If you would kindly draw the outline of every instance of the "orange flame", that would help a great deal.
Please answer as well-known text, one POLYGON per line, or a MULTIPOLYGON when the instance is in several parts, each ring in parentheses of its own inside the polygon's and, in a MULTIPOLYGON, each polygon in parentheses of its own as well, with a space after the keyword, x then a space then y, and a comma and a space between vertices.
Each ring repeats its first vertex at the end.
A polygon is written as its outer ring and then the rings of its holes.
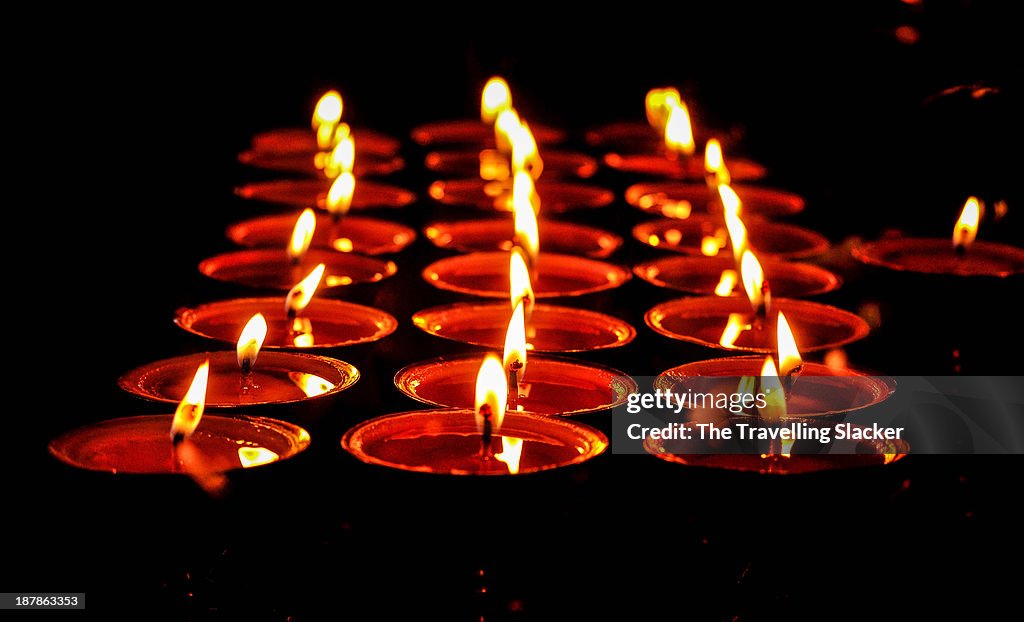
POLYGON ((543 162, 539 154, 537 144, 533 134, 525 120, 521 120, 518 126, 509 136, 511 143, 511 168, 512 172, 527 171, 533 179, 539 178, 543 169, 543 162))
POLYGON ((689 111, 685 103, 681 102, 678 104, 670 107, 665 124, 664 135, 664 141, 669 154, 683 154, 691 157, 695 151, 695 145, 689 111))
POLYGON ((267 448, 252 446, 247 446, 238 448, 239 462, 243 468, 251 468, 267 464, 278 461, 280 457, 278 454, 267 448))
POLYGON ((511 154, 512 146, 512 138, 520 127, 520 119, 518 114, 513 108, 506 108, 498 114, 494 125, 494 129, 496 144, 498 151, 506 155, 511 154))
POLYGON ((326 393, 335 388, 335 384, 323 378, 313 374, 298 372, 288 372, 289 379, 294 384, 308 397, 315 397, 326 393))
POLYGON ((351 205, 356 183, 354 175, 350 172, 346 171, 339 174, 332 184, 328 192, 326 199, 326 209, 336 218, 341 217, 348 213, 351 205))
POLYGON ((209 374, 209 360, 207 359, 198 367, 193 379, 184 397, 177 407, 170 430, 170 438, 174 441, 186 439, 192 434, 198 425, 203 414, 209 374))
POLYGON ((727 184, 731 183, 731 176, 725 164, 722 148, 720 143, 716 138, 712 138, 707 141, 705 151, 705 171, 711 183, 715 185, 727 184))
POLYGON ((266 320, 261 313, 256 313, 248 320, 239 337, 236 347, 237 364, 244 369, 251 368, 255 363, 266 337, 268 328, 266 320))
POLYGON ((511 108, 512 102, 510 89, 506 81, 502 77, 494 76, 487 81, 482 91, 481 98, 481 119, 483 123, 488 124, 494 123, 499 113, 507 109, 511 108))
POLYGON ((347 172, 351 173, 354 167, 355 153, 354 137, 350 134, 345 134, 339 141, 331 152, 325 167, 325 173, 330 178, 336 178, 339 174, 347 172))
POLYGON ((314 110, 312 121, 312 125, 317 137, 317 143, 320 149, 330 149, 335 127, 341 119, 343 108, 343 101, 339 92, 335 90, 330 90, 319 99, 314 110))
POLYGON ((500 430, 503 421, 508 393, 507 376, 500 360, 496 355, 488 354, 479 369, 476 382, 474 415, 478 431, 483 432, 484 418, 481 413, 481 409, 485 407, 489 408, 493 435, 497 434, 500 430))
POLYGON ((325 271, 325 264, 320 263, 304 278, 291 289, 286 296, 285 305, 286 311, 289 316, 293 316, 306 308, 312 298, 322 279, 325 271))
POLYGON ((955 249, 961 250, 965 250, 970 247, 976 237, 978 225, 980 217, 981 207, 979 200, 976 197, 972 196, 967 199, 964 205, 953 231, 953 244, 955 249))
POLYGON ((495 459, 506 464, 510 474, 517 474, 519 471, 524 441, 520 438, 505 436, 502 437, 502 452, 494 454, 495 459))
POLYGON ((506 333, 503 356, 503 363, 506 370, 510 370, 515 366, 519 367, 518 371, 520 379, 525 372, 527 361, 527 352, 525 304, 521 299, 513 311, 506 333))
POLYGON ((743 331, 750 329, 748 318, 745 314, 737 313, 730 313, 727 324, 719 340, 719 344, 727 348, 733 348, 737 340, 743 331))
POLYGON ((727 184, 722 184, 717 187, 722 202, 724 218, 729 239, 733 250, 734 260, 739 269, 743 253, 748 249, 748 237, 747 230, 740 216, 742 208, 742 203, 735 191, 727 184))
POLYGON ((760 391, 765 395, 766 408, 759 409, 760 416, 766 419, 780 419, 786 416, 787 410, 785 396, 773 357, 769 355, 765 360, 761 372, 761 382, 760 391))
POLYGON ((793 333, 783 312, 781 310, 778 315, 777 330, 777 344, 779 359, 779 371, 782 376, 788 376, 791 372, 802 364, 802 358, 795 340, 793 333))
POLYGON ((511 305, 513 310, 521 301, 525 301, 525 309, 527 318, 532 314, 534 295, 530 273, 522 250, 517 247, 510 252, 510 295, 511 305))
POLYGON ((310 208, 305 208, 296 221, 287 250, 288 257, 292 263, 299 263, 305 255, 311 244, 314 234, 316 226, 316 220, 314 211, 310 208))
POLYGON ((753 310, 756 312, 763 307, 767 313, 770 302, 765 295, 767 288, 764 273, 759 262, 754 254, 746 249, 742 255, 740 272, 744 288, 753 310))
POLYGON ((673 87, 652 88, 646 95, 645 100, 645 106, 647 119, 652 128, 660 134, 664 133, 667 120, 670 110, 681 103, 681 99, 679 91, 673 87))
POLYGON ((738 282, 739 277, 736 271, 731 269, 726 269, 721 272, 719 283, 715 286, 714 294, 720 297, 727 297, 732 294, 738 282))
POLYGON ((520 171, 515 174, 513 186, 512 200, 514 216, 514 234, 513 243, 525 251, 528 265, 535 268, 539 254, 539 235, 537 219, 531 199, 535 194, 533 181, 527 173, 520 171))

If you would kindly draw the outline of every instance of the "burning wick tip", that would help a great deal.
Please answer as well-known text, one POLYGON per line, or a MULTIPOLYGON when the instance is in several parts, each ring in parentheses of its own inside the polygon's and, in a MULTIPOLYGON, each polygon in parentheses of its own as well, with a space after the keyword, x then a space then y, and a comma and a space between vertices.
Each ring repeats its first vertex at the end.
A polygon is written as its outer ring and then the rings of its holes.
POLYGON ((175 432, 172 437, 172 447, 177 448, 186 438, 184 434, 180 432, 175 432))

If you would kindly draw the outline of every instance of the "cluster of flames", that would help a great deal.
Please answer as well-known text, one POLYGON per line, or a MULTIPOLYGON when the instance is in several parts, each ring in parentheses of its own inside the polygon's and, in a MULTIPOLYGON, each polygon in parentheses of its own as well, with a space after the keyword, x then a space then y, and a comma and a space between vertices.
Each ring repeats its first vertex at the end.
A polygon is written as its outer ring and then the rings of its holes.
POLYGON ((336 222, 346 214, 350 208, 356 185, 356 181, 353 173, 355 158, 355 143, 349 124, 341 122, 343 103, 340 93, 334 90, 330 90, 321 97, 315 107, 312 119, 312 125, 315 132, 319 151, 314 158, 314 165, 322 171, 328 179, 333 180, 325 199, 325 207, 336 222))

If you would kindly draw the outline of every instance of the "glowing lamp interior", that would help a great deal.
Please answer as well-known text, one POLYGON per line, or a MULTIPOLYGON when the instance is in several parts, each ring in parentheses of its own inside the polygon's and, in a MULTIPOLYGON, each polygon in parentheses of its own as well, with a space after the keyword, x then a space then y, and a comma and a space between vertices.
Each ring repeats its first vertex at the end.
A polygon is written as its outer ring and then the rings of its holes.
POLYGON ((289 372, 288 376, 292 383, 296 386, 308 397, 315 397, 326 393, 335 388, 335 385, 329 381, 319 376, 313 374, 298 372, 289 372))
POLYGON ((280 457, 277 453, 267 448, 251 446, 246 446, 238 449, 239 462, 243 468, 251 468, 267 464, 278 461, 280 457))
POLYGON ((720 345, 727 348, 733 348, 736 341, 742 333, 750 328, 749 320, 747 315, 738 313, 731 313, 719 341, 720 345))
POLYGON ((517 474, 519 471, 523 447, 523 439, 514 437, 502 436, 502 452, 493 455, 495 459, 506 464, 510 474, 517 474))

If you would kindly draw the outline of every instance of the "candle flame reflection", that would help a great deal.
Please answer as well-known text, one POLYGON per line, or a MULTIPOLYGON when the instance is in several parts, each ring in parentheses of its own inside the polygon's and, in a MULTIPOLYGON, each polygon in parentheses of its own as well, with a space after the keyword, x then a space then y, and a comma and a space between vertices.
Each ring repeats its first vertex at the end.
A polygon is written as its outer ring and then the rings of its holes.
POLYGON ((296 385, 307 397, 314 397, 325 394, 335 388, 336 385, 323 378, 313 374, 298 372, 289 372, 288 376, 292 383, 296 385))
POLYGON ((739 277, 736 271, 731 269, 724 269, 721 274, 719 281, 714 290, 715 295, 722 297, 727 297, 732 294, 738 282, 739 277))
POLYGON ((747 314, 735 313, 730 313, 727 324, 720 338, 719 342, 723 347, 730 348, 735 347, 735 343, 743 331, 750 329, 749 320, 747 314))
POLYGON ((271 450, 262 447, 250 446, 238 448, 239 462, 243 468, 250 468, 271 463, 279 460, 280 456, 271 450))
POLYGON ((516 474, 519 472, 521 459, 524 443, 523 439, 514 437, 502 436, 502 452, 494 454, 495 459, 506 464, 510 474, 516 474))

